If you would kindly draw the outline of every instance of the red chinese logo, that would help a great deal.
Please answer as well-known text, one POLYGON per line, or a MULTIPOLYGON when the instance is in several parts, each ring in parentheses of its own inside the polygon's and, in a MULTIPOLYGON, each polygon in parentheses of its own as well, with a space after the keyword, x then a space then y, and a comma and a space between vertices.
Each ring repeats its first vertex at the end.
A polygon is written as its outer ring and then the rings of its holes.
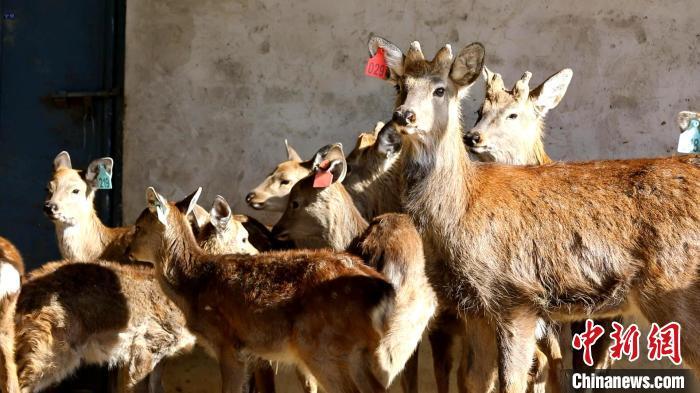
POLYGON ((660 360, 667 356, 674 364, 679 365, 682 360, 681 356, 680 341, 681 326, 676 322, 671 322, 661 327, 656 323, 652 323, 650 332, 647 338, 648 342, 648 356, 649 360, 660 360))
POLYGON ((634 323, 625 330, 624 326, 617 322, 613 322, 612 325, 614 330, 610 335, 613 341, 613 343, 609 350, 611 358, 615 360, 620 360, 623 354, 628 356, 630 361, 636 361, 639 357, 639 339, 641 334, 638 326, 634 323))
POLYGON ((574 335, 572 341, 573 348, 579 350, 583 350, 583 357, 584 363, 590 366, 594 365, 591 348, 604 333, 605 331, 603 327, 594 324, 592 320, 588 319, 586 322, 586 328, 584 332, 574 335))

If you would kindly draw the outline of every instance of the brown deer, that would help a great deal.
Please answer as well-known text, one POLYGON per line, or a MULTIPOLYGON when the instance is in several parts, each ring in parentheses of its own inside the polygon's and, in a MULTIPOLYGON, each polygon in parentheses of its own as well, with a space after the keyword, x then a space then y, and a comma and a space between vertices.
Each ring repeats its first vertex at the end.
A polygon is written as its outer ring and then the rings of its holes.
POLYGON ((111 175, 113 167, 113 160, 108 157, 98 159, 91 162, 83 176, 80 171, 72 168, 71 160, 69 154, 64 151, 57 155, 54 161, 54 170, 52 178, 47 186, 47 196, 44 206, 45 213, 54 223, 58 240, 58 245, 63 258, 72 261, 94 261, 100 259, 121 262, 130 262, 124 253, 132 228, 127 227, 112 228, 105 226, 99 218, 94 208, 94 200, 97 183, 98 168, 103 167, 111 175))
MULTIPOLYGON (((553 162, 545 151, 543 140, 546 114, 557 106, 565 94, 573 74, 572 70, 564 69, 547 78, 543 83, 533 89, 529 90, 530 72, 525 72, 519 81, 509 91, 505 88, 501 74, 492 72, 485 67, 483 74, 486 84, 484 102, 478 113, 479 117, 473 128, 465 134, 465 141, 470 152, 481 161, 518 165, 541 165, 553 162)), ((594 346, 594 368, 607 368, 612 364, 612 360, 608 355, 608 349, 611 343, 610 338, 606 334, 594 346)), ((576 353, 573 358, 573 369, 584 370, 588 368, 582 361, 581 353, 576 353)), ((549 354, 549 362, 556 361, 555 370, 560 368, 561 357, 559 348, 555 348, 556 355, 549 354)), ((595 321, 607 330, 612 330, 613 318, 595 321)), ((572 322, 573 333, 583 331, 585 322, 572 322)), ((550 373, 550 377, 558 375, 562 372, 550 373)), ((558 342, 553 337, 548 340, 553 343, 558 342)))
POLYGON ((19 393, 16 366, 14 358, 14 348, 15 330, 14 323, 15 307, 20 290, 24 269, 23 259, 14 245, 7 239, 0 237, 0 391, 7 393, 19 393))
POLYGON ((540 166, 476 165, 469 161, 462 139, 459 99, 483 70, 484 48, 479 44, 470 44, 453 57, 450 46, 444 46, 430 62, 424 59, 419 43, 413 42, 405 57, 385 49, 392 77, 399 86, 394 119, 404 137, 403 204, 421 233, 426 248, 442 262, 427 269, 437 283, 440 298, 475 318, 488 318, 495 324, 499 353, 500 391, 525 393, 528 373, 535 350, 535 332, 538 318, 566 321, 611 316, 637 309, 649 320, 664 324, 673 320, 683 325, 684 333, 681 344, 686 364, 700 371, 700 212, 691 207, 700 196, 700 157, 692 156, 652 159, 559 163, 540 166))
POLYGON ((257 248, 253 246, 250 240, 248 232, 240 220, 245 218, 234 215, 228 203, 222 196, 218 195, 215 199, 209 214, 209 221, 201 227, 196 236, 198 244, 206 252, 210 254, 244 254, 253 255, 258 254, 257 248))
POLYGON ((161 360, 193 345, 196 339, 186 327, 182 313, 161 291, 150 267, 104 262, 63 262, 51 262, 30 273, 17 302, 16 319, 16 359, 21 392, 36 392, 62 380, 71 374, 82 364, 101 364, 121 368, 119 391, 161 391, 160 376, 151 374, 161 372, 157 366, 161 360))
MULTIPOLYGON (((148 207, 137 220, 136 233, 130 247, 132 257, 154 263, 161 285, 183 310, 191 328, 215 344, 223 363, 242 370, 242 356, 250 354, 266 359, 295 364, 314 376, 325 390, 344 392, 381 392, 385 390, 392 368, 385 364, 386 347, 382 345, 388 328, 387 323, 394 307, 394 288, 374 270, 364 265, 359 258, 346 254, 327 251, 296 250, 264 253, 256 256, 232 255, 220 256, 206 255, 197 245, 185 218, 199 196, 201 189, 177 203, 169 203, 150 187, 147 191, 148 207)), ((240 385, 242 372, 225 377, 235 385, 240 385)))
POLYGON ((424 331, 435 312, 437 301, 424 273, 424 259, 419 235, 406 216, 395 214, 386 214, 378 216, 369 223, 363 218, 343 184, 347 169, 346 161, 340 143, 322 149, 322 161, 313 168, 311 176, 301 180, 292 188, 287 209, 273 230, 274 234, 286 240, 292 240, 297 247, 314 248, 331 248, 337 251, 347 250, 363 257, 367 263, 385 276, 394 286, 397 292, 396 311, 390 316, 393 331, 389 337, 396 341, 389 345, 391 355, 396 364, 404 365, 414 353, 407 371, 401 378, 404 391, 417 391, 417 355, 414 351, 424 331), (325 173, 330 173, 333 180, 328 184, 319 185, 315 183, 317 177, 325 173))

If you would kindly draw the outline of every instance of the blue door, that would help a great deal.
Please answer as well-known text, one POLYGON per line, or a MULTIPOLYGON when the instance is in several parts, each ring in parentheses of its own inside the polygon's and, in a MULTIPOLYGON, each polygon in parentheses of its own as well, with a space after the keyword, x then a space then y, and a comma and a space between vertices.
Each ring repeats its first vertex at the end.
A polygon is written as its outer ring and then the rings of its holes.
POLYGON ((97 201, 99 214, 108 225, 120 221, 119 212, 121 130, 120 123, 122 105, 124 0, 76 0, 66 1, 44 0, 0 0, 0 153, 0 235, 12 240, 24 255, 28 270, 59 257, 52 223, 43 215, 42 210, 46 184, 51 174, 53 157, 62 150, 69 151, 75 168, 84 169, 92 159, 108 155, 115 158, 114 191, 99 191, 97 201))

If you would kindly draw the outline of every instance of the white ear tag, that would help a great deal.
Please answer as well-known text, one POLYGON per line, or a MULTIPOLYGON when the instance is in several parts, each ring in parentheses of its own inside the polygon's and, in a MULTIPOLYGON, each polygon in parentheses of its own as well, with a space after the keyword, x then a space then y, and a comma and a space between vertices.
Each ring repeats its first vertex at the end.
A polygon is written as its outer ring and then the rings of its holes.
POLYGON ((681 153, 700 153, 700 131, 698 128, 700 124, 700 120, 696 119, 691 119, 688 124, 688 128, 680 135, 679 140, 677 152, 681 153))

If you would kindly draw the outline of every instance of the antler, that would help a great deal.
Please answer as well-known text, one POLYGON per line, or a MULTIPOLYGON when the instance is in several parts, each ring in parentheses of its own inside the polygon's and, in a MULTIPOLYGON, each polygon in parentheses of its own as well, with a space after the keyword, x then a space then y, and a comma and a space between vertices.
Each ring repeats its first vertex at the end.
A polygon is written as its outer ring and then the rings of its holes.
POLYGON ((495 73, 488 71, 487 75, 489 79, 486 80, 487 95, 493 95, 504 90, 504 84, 501 74, 495 73))
POLYGON ((450 44, 446 44, 445 46, 438 51, 434 58, 432 62, 439 64, 444 67, 448 67, 451 66, 453 60, 453 56, 450 44))
POLYGON ((527 71, 522 75, 521 79, 516 82, 513 88, 513 93, 516 99, 520 101, 528 98, 529 94, 529 82, 532 76, 531 72, 527 71))
POLYGON ((410 45, 410 47, 406 55, 406 62, 407 64, 413 62, 424 60, 424 56, 421 49, 420 45, 418 41, 413 41, 410 45))

